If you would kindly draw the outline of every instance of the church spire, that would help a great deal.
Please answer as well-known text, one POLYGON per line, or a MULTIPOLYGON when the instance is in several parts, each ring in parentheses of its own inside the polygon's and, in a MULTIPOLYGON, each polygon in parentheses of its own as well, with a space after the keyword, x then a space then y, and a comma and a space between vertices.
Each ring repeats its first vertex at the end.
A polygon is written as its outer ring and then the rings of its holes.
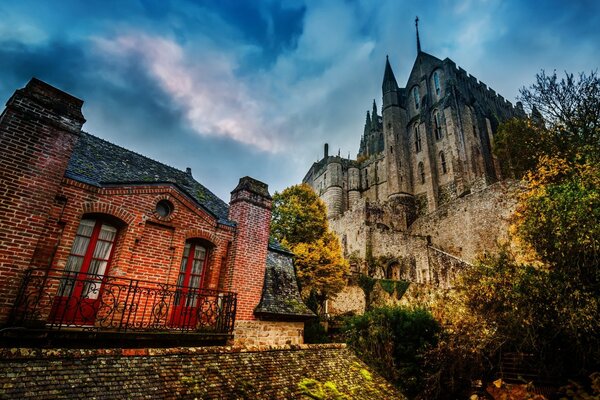
POLYGON ((371 129, 376 130, 377 130, 379 122, 379 121, 375 99, 373 101, 373 105, 371 123, 371 129))
POLYGON ((372 123, 369 111, 367 111, 366 120, 364 130, 364 135, 367 135, 371 128, 372 123))
POLYGON ((417 50, 418 53, 421 53, 421 47, 419 35, 418 24, 419 19, 418 16, 415 19, 416 32, 417 50))
POLYGON ((386 54, 386 62, 384 75, 383 82, 382 86, 384 94, 390 91, 394 91, 398 89, 397 82, 389 62, 389 58, 386 54))

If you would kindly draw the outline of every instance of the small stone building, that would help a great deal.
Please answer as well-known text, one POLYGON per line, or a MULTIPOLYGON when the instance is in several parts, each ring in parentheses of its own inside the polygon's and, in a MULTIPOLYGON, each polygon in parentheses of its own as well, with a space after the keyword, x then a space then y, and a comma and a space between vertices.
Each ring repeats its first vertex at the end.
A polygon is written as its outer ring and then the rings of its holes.
POLYGON ((241 178, 228 205, 193 178, 191 170, 181 171, 101 139, 83 131, 82 101, 33 77, 26 87, 13 93, 0 117, 0 323, 5 340, 14 340, 29 337, 36 339, 102 339, 202 341, 223 342, 234 337, 238 342, 264 344, 297 344, 302 342, 303 321, 312 315, 300 298, 290 253, 268 240, 272 201, 266 184, 249 177, 241 178))

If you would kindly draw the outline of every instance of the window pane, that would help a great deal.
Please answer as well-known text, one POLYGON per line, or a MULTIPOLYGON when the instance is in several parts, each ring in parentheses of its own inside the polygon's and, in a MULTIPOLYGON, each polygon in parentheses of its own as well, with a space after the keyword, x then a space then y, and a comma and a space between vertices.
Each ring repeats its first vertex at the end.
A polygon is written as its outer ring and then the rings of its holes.
POLYGON ((200 280, 200 276, 193 276, 190 281, 190 288, 194 288, 195 289, 199 288, 200 280))
POLYGON ((110 241, 110 242, 114 241, 117 231, 117 229, 109 225, 103 224, 101 228, 101 230, 99 234, 99 239, 102 240, 110 241))
POLYGON ((195 275, 196 275, 200 274, 202 270, 203 260, 194 260, 191 273, 195 275))
POLYGON ((109 258, 111 249, 112 249, 112 242, 100 241, 99 239, 96 243, 95 250, 94 248, 93 258, 102 259, 102 260, 106 260, 109 258))
POLYGON ((187 262, 188 258, 187 257, 183 257, 182 260, 180 267, 180 271, 181 273, 185 273, 186 269, 187 262))
POLYGON ((195 252, 194 257, 195 259, 199 259, 203 260, 205 257, 206 250, 202 247, 197 245, 195 248, 195 252))
POLYGON ((71 254, 80 256, 84 256, 87 250, 90 239, 88 237, 76 236, 73 245, 71 252, 71 254))
POLYGON ((85 219, 83 221, 82 219, 78 228, 77 235, 91 237, 96 220, 85 219))
POLYGON ((70 273, 68 272, 74 273, 79 272, 81 268, 82 262, 83 264, 83 257, 78 256, 70 255, 67 260, 67 264, 65 268, 65 272, 70 273))

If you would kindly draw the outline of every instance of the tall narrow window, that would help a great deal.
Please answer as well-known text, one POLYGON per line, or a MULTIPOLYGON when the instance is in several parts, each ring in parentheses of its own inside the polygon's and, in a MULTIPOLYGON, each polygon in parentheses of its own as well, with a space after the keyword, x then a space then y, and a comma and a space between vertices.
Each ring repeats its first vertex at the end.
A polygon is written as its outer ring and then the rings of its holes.
POLYGON ((416 85, 413 89, 413 95, 416 109, 419 109, 420 102, 420 98, 419 87, 417 86, 416 85))
POLYGON ((422 162, 421 161, 418 165, 418 169, 420 177, 421 184, 424 184, 425 182, 425 175, 424 166, 422 162))
POLYGON ((176 291, 173 301, 173 308, 171 318, 171 325, 179 327, 190 327, 195 326, 198 316, 197 308, 199 307, 200 290, 206 265, 208 259, 207 255, 208 251, 206 247, 195 241, 186 241, 177 282, 176 291))
POLYGON ((434 111, 434 124, 435 134, 436 140, 440 140, 442 137, 442 131, 441 120, 440 115, 438 111, 434 111))
POLYGON ((83 219, 80 223, 65 267, 64 274, 60 282, 50 313, 49 320, 63 324, 93 324, 99 307, 99 300, 102 288, 103 278, 108 271, 118 229, 101 220, 91 219, 83 219))
POLYGON ((442 152, 439 153, 441 167, 442 171, 442 174, 446 174, 447 172, 447 166, 445 156, 446 155, 442 152))
POLYGON ((418 126, 415 126, 414 133, 415 131, 415 148, 417 153, 420 152, 422 148, 421 143, 421 138, 418 126))
POLYGON ((439 73, 436 71, 433 76, 434 85, 435 93, 439 96, 441 92, 440 82, 439 77, 439 73))

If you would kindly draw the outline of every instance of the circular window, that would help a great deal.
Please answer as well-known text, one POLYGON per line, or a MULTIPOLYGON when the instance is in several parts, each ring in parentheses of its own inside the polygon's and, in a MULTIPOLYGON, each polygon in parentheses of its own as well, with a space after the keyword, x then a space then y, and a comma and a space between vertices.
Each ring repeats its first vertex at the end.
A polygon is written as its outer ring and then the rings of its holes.
POLYGON ((157 215, 163 218, 169 217, 173 211, 174 206, 173 205, 170 201, 164 199, 159 201, 156 205, 156 210, 155 210, 157 215))

